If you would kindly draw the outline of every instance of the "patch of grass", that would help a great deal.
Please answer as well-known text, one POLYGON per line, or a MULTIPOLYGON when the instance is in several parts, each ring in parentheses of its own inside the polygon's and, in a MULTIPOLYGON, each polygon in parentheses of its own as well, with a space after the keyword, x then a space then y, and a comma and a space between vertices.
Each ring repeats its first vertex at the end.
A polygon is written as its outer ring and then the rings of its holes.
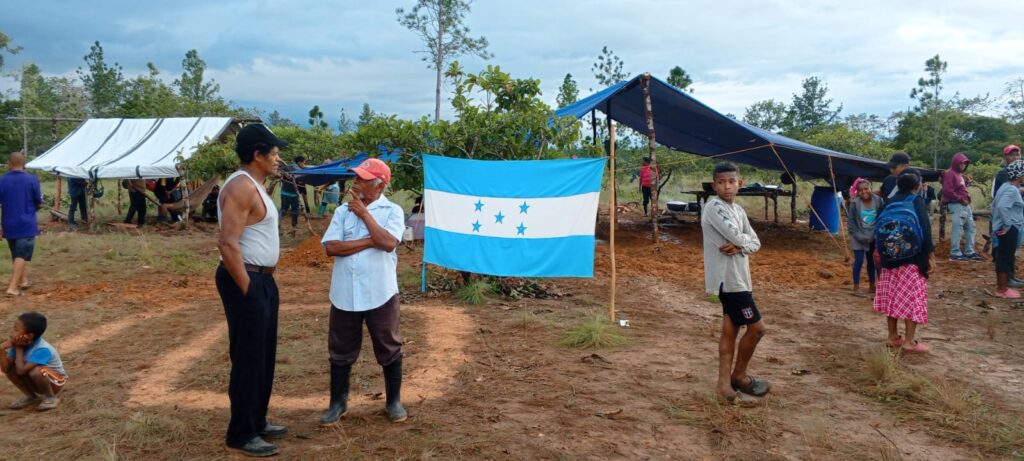
POLYGON ((854 368, 850 384, 856 391, 892 406, 907 418, 923 421, 933 435, 958 443, 969 445, 991 455, 1007 455, 1018 456, 1024 452, 1024 420, 1021 413, 994 407, 984 399, 983 395, 964 382, 951 379, 933 379, 902 365, 898 355, 883 349, 864 353, 860 368, 854 368))
POLYGON ((494 293, 494 288, 492 284, 485 280, 476 280, 459 288, 455 293, 453 298, 461 302, 472 305, 481 305, 487 302, 490 294, 494 293))
POLYGON ((627 337, 618 332, 616 326, 609 321, 606 317, 598 315, 587 321, 574 327, 565 333, 559 342, 564 347, 597 349, 621 346, 628 342, 627 337))
POLYGON ((720 303, 720 299, 718 295, 710 294, 704 300, 710 303, 720 303))
POLYGON ((763 442, 774 436, 773 427, 778 426, 767 422, 765 415, 768 408, 766 400, 756 408, 745 408, 738 406, 722 404, 712 391, 693 392, 689 399, 677 399, 664 402, 663 409, 670 419, 679 423, 696 428, 707 430, 714 446, 718 449, 726 449, 730 444, 730 436, 734 435, 740 440, 748 441, 752 437, 763 442))
POLYGON ((212 273, 217 263, 217 259, 209 256, 185 252, 179 250, 174 250, 169 256, 170 263, 169 268, 172 272, 180 274, 196 275, 212 273))

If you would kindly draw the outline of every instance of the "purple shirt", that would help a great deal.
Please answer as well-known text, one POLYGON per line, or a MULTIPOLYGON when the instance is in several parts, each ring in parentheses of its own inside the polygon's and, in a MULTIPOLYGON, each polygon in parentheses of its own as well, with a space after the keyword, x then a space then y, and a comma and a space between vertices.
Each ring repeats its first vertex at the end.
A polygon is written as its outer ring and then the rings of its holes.
POLYGON ((13 170, 0 177, 0 225, 3 231, 3 239, 13 239, 35 237, 38 233, 36 214, 38 206, 42 205, 42 197, 38 178, 22 170, 13 170))

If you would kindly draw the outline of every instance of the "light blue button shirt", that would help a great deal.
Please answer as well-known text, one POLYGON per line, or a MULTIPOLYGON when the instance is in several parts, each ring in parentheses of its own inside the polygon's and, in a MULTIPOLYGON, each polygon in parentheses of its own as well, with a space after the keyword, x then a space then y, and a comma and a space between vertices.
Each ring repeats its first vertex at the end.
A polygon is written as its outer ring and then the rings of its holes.
MULTIPOLYGON (((329 297, 332 304, 340 310, 357 312, 370 310, 381 306, 398 292, 397 271, 397 251, 388 252, 375 248, 369 248, 351 255, 335 257, 329 297)), ((350 211, 347 203, 335 209, 332 220, 322 239, 323 244, 329 241, 350 241, 369 238, 370 234, 363 220, 350 211)), ((401 207, 382 196, 367 206, 368 211, 377 223, 400 242, 405 228, 404 213, 401 207)))

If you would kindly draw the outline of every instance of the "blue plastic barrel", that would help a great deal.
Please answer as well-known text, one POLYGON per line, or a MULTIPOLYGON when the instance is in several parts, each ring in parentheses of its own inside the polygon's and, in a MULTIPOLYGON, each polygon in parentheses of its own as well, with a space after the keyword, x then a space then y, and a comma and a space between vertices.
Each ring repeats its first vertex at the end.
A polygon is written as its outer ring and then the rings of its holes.
POLYGON ((829 231, 833 235, 839 234, 840 230, 840 217, 839 210, 841 198, 832 187, 828 187, 816 186, 812 194, 811 201, 812 210, 810 211, 809 222, 812 229, 829 231))

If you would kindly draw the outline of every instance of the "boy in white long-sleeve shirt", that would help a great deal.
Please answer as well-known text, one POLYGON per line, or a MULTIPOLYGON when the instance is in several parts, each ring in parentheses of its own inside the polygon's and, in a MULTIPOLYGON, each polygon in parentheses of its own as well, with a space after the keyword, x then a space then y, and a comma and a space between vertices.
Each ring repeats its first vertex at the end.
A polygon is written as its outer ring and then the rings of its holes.
POLYGON ((738 169, 733 163, 723 162, 715 166, 713 173, 713 187, 717 195, 706 202, 701 221, 703 236, 705 281, 706 291, 710 294, 717 294, 723 306, 723 326, 719 348, 719 374, 715 393, 723 400, 730 402, 751 400, 748 396, 760 397, 768 393, 771 387, 769 382, 748 375, 746 371, 749 362, 766 329, 752 297, 752 287, 748 256, 758 250, 761 244, 742 207, 732 202, 743 183, 738 169), (748 328, 740 341, 734 368, 733 361, 738 331, 743 325, 748 328))

